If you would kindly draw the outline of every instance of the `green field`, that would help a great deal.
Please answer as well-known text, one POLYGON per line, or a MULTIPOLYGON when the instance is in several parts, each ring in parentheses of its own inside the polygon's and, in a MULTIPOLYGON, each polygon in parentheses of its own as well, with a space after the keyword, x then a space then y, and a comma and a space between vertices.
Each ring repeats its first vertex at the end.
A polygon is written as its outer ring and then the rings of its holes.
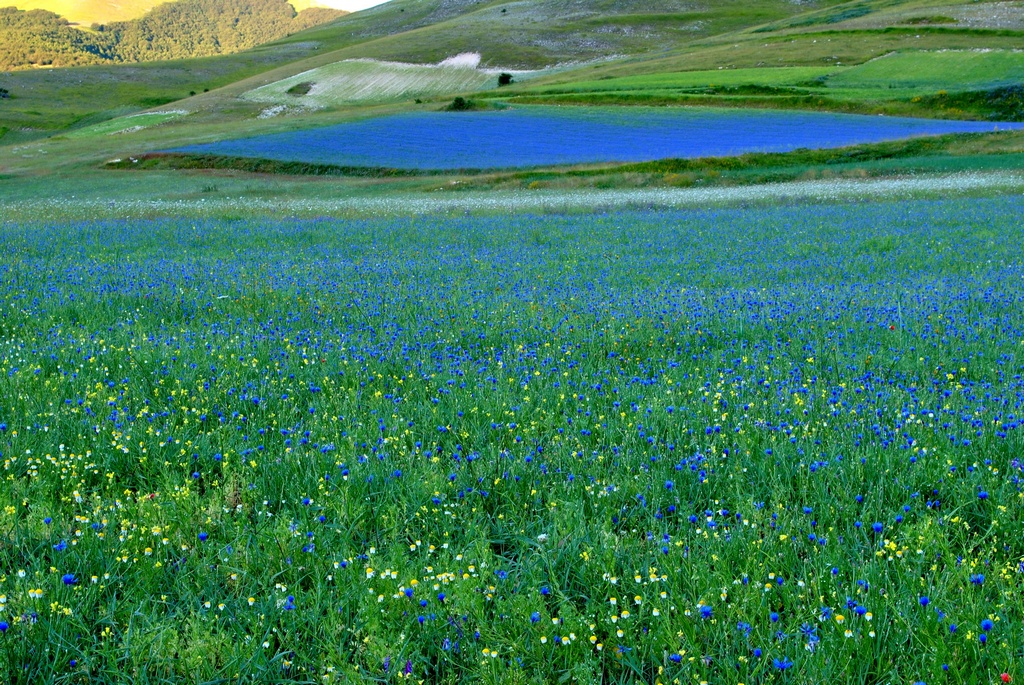
POLYGON ((665 72, 622 77, 610 77, 595 81, 575 81, 565 86, 551 86, 537 89, 532 92, 543 93, 587 92, 598 91, 606 92, 639 90, 644 91, 712 89, 718 87, 732 88, 746 86, 778 87, 804 84, 814 79, 822 79, 842 70, 838 68, 820 67, 779 67, 775 68, 750 68, 665 72))
POLYGON ((1024 84, 1024 50, 1001 50, 997 51, 970 51, 902 52, 885 56, 829 76, 824 81, 828 88, 878 90, 893 89, 916 94, 940 91, 975 91, 1024 84))
POLYGON ((135 132, 170 121, 189 113, 183 110, 175 111, 163 111, 135 114, 117 118, 76 130, 68 134, 71 138, 85 138, 95 136, 109 135, 135 132))

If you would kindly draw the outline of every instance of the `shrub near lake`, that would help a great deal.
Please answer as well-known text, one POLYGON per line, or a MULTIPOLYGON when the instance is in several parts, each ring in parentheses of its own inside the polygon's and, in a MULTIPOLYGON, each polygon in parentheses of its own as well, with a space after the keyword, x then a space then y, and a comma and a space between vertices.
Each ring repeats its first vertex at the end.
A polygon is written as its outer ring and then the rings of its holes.
POLYGON ((3 225, 0 264, 0 671, 8 682, 401 682, 801 683, 805 682, 988 683, 1020 677, 1024 567, 1021 413, 1024 330, 1021 198, 1002 198, 757 209, 377 220, 154 220, 3 225))

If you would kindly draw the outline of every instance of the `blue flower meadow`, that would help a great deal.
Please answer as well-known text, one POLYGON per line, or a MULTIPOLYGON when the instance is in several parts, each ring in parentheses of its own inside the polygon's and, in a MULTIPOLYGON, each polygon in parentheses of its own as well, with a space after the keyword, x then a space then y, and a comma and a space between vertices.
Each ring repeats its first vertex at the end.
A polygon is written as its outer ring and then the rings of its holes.
POLYGON ((681 107, 655 108, 517 106, 509 110, 455 113, 421 112, 397 114, 324 127, 188 146, 175 151, 351 166, 414 169, 476 169, 604 162, 635 162, 659 159, 733 155, 749 152, 781 152, 804 148, 825 148, 898 139, 922 135, 1014 129, 1024 124, 873 116, 806 111, 723 109, 681 107))
POLYGON ((1024 198, 1006 197, 714 210, 347 220, 163 219, 0 225, 0 671, 10 683, 183 681, 330 682, 642 682, 646 683, 991 682, 1021 662, 1024 565, 1024 260, 1024 198))

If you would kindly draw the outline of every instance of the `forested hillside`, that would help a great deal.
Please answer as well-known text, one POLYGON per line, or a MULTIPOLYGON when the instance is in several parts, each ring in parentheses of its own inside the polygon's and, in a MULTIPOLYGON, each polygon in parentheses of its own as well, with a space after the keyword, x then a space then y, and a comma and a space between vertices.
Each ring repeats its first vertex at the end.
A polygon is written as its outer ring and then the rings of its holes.
POLYGON ((199 57, 237 52, 332 20, 344 14, 335 10, 312 8, 298 13, 284 0, 182 0, 158 6, 140 19, 93 26, 91 30, 77 29, 57 15, 43 10, 19 11, 12 7, 0 9, 0 70, 36 66, 71 66, 115 62, 134 62, 199 57))
POLYGON ((105 60, 97 55, 104 47, 105 37, 98 37, 70 26, 67 20, 45 10, 20 11, 13 7, 0 8, 0 69, 9 69, 24 66, 74 66, 99 63, 105 60))

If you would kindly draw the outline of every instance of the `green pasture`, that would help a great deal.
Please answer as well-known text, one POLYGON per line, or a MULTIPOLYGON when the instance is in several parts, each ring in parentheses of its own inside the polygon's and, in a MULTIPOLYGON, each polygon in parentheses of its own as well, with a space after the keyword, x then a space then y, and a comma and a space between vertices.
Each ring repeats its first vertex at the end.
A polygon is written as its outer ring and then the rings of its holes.
POLYGON ((161 111, 136 114, 121 117, 72 131, 67 136, 73 138, 82 138, 134 132, 170 121, 189 113, 183 110, 173 110, 171 111, 161 111))
POLYGON ((668 72, 576 81, 562 85, 541 87, 528 92, 542 93, 587 92, 682 90, 706 89, 720 87, 760 86, 771 87, 804 85, 813 79, 822 79, 836 72, 837 68, 821 67, 779 67, 775 68, 750 68, 668 72))
POLYGON ((942 90, 951 92, 985 90, 1003 86, 1024 85, 1024 49, 1018 50, 953 50, 896 52, 829 75, 823 82, 828 89, 885 91, 892 90, 915 94, 932 93, 942 90))

